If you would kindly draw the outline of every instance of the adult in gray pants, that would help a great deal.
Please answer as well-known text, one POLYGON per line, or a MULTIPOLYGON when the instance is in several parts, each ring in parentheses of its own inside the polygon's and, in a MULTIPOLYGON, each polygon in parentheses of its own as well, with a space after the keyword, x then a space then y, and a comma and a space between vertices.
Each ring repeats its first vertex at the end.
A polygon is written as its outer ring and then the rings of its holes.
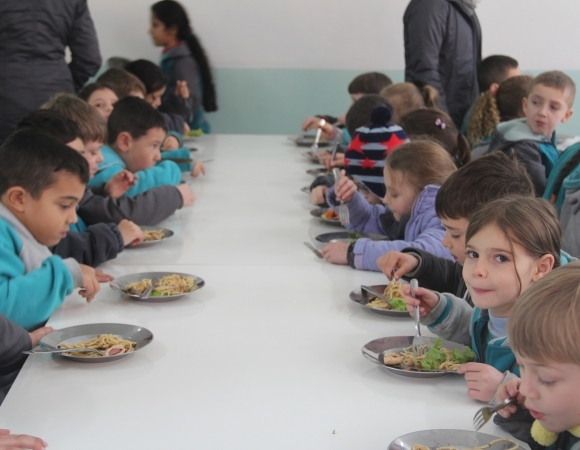
POLYGON ((1 0, 0 5, 0 144, 4 141, 26 114, 36 109, 56 93, 63 92, 75 93, 80 90, 89 78, 97 72, 101 64, 101 60, 96 33, 88 8, 86 0, 1 0), (65 47, 69 47, 72 58, 69 64, 65 61, 65 47))
POLYGON ((479 0, 411 0, 404 14, 405 80, 418 86, 431 85, 439 91, 441 108, 447 111, 459 129, 464 116, 478 95, 477 67, 481 59, 481 29, 475 10, 475 5, 479 0))

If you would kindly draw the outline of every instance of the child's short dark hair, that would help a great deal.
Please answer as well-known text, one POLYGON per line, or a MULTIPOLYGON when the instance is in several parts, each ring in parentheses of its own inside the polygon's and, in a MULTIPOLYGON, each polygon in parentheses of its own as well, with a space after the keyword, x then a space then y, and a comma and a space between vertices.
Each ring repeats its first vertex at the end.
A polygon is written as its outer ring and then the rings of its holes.
POLYGON ((89 169, 87 161, 80 153, 62 143, 55 137, 43 132, 37 132, 26 128, 14 132, 4 143, 0 148, 0 195, 4 194, 8 189, 17 186, 24 188, 33 198, 39 198, 45 190, 55 183, 55 175, 62 171, 78 176, 81 183, 86 184, 89 180, 89 169))
POLYGON ((568 98, 568 106, 572 108, 576 92, 576 87, 574 81, 567 75, 563 72, 559 71, 548 71, 536 76, 531 83, 528 92, 528 97, 537 85, 541 85, 557 89, 563 92, 568 98))
POLYGON ((94 92, 104 89, 108 89, 115 92, 115 89, 109 84, 105 82, 98 81, 96 82, 87 84, 78 94, 79 98, 85 101, 87 101, 94 92))
POLYGON ((168 82, 167 76, 159 66, 152 62, 144 59, 136 60, 129 63, 125 66, 125 70, 134 75, 145 85, 146 93, 149 94, 160 90, 166 87, 168 82))
POLYGON ((369 123, 372 112, 376 106, 388 106, 392 111, 392 108, 388 101, 382 96, 377 94, 369 94, 363 96, 355 102, 352 105, 347 112, 345 121, 347 130, 351 136, 354 136, 356 129, 369 123))
POLYGON ((123 69, 115 68, 110 68, 98 77, 97 81, 106 83, 110 86, 120 100, 121 99, 137 91, 141 92, 144 97, 147 93, 144 84, 134 75, 123 69))
POLYGON ((352 80, 348 87, 349 94, 379 94, 382 89, 394 83, 392 81, 387 75, 377 72, 368 72, 370 73, 365 73, 358 76, 352 80))
POLYGON ((164 118, 160 112, 159 112, 143 99, 128 96, 118 101, 115 105, 108 121, 108 141, 110 145, 115 143, 120 133, 125 132, 129 132, 133 138, 137 139, 145 135, 151 128, 160 128, 167 131, 166 123, 164 118))
POLYGON ((489 90, 490 86, 495 83, 498 84, 502 83, 507 77, 509 70, 517 68, 519 65, 518 61, 508 56, 502 55, 491 55, 482 60, 478 65, 477 74, 480 93, 483 93, 489 90))
POLYGON ((107 139, 107 126, 105 121, 96 108, 72 94, 66 93, 62 93, 56 95, 47 102, 41 106, 41 108, 56 111, 75 122, 80 129, 85 143, 94 141, 104 143, 107 139))
POLYGON ((514 155, 508 156, 502 152, 494 152, 469 163, 453 174, 443 183, 436 196, 435 206, 437 217, 457 220, 462 218, 470 220, 473 214, 484 205, 494 200, 508 196, 515 196, 534 197, 535 193, 533 185, 523 165, 517 161, 514 155))
POLYGON ((82 140, 83 136, 80 129, 75 122, 56 111, 52 110, 40 109, 30 113, 21 120, 17 125, 17 129, 29 128, 31 133, 39 132, 43 132, 51 135, 58 139, 62 144, 67 144, 78 138, 82 140))

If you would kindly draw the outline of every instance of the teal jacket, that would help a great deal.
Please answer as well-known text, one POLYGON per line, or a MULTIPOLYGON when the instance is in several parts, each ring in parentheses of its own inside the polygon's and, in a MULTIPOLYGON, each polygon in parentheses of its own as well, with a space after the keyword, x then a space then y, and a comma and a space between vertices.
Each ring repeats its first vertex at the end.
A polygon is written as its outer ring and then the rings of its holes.
POLYGON ((482 310, 478 308, 473 308, 464 300, 453 295, 447 294, 439 294, 440 300, 437 306, 425 317, 420 321, 433 332, 444 339, 470 346, 476 355, 477 362, 484 363, 492 366, 503 373, 508 371, 519 376, 519 368, 506 336, 498 337, 492 337, 488 331, 489 316, 487 310, 482 310))
MULTIPOLYGON (((161 161, 155 166, 142 171, 136 172, 138 178, 135 185, 130 188, 124 195, 131 198, 148 190, 163 185, 170 185, 177 186, 181 181, 181 172, 177 164, 171 161, 161 161)), ((104 161, 99 164, 99 170, 89 182, 87 187, 95 187, 103 185, 112 177, 126 168, 124 161, 111 147, 104 145, 102 151, 104 161)))
POLYGON ((532 181, 537 196, 542 196, 545 190, 547 180, 555 164, 559 157, 559 153, 556 147, 556 134, 555 132, 549 137, 533 133, 527 124, 525 119, 516 119, 501 123, 497 127, 492 137, 488 152, 499 151, 509 152, 513 148, 517 157, 524 165, 532 181))
POLYGON ((182 172, 191 172, 194 166, 194 162, 191 156, 190 149, 183 147, 174 150, 162 151, 161 153, 161 157, 163 161, 172 161, 176 163, 179 167, 182 172))
POLYGON ((554 204, 559 214, 563 206, 567 189, 577 189, 578 184, 577 179, 574 183, 574 178, 579 176, 571 173, 565 179, 558 192, 554 192, 556 182, 559 177, 562 170, 569 160, 573 158, 580 150, 580 143, 576 143, 566 149, 560 156, 553 167, 547 180, 543 198, 551 202, 554 195, 554 204))
POLYGON ((82 286, 82 274, 77 263, 71 259, 63 259, 58 256, 53 256, 47 248, 36 241, 32 235, 4 206, 0 204, 0 313, 17 324, 30 331, 35 329, 45 323, 54 311, 63 301, 67 295, 71 294, 74 288, 82 286))

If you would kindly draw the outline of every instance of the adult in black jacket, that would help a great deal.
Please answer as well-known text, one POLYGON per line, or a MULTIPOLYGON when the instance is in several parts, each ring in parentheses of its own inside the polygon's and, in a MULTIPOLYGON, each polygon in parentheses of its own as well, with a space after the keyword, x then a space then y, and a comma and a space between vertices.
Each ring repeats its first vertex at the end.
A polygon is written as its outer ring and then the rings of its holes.
POLYGON ((28 113, 36 109, 56 93, 63 92, 75 93, 80 90, 89 78, 97 72, 101 64, 101 59, 95 29, 85 0, 1 0, 0 5, 0 142, 1 144, 14 129, 18 121, 28 113), (65 50, 67 46, 71 52, 71 62, 67 64, 65 60, 65 50))
POLYGON ((440 92, 440 107, 449 113, 458 128, 460 127, 464 116, 478 95, 477 66, 481 59, 481 28, 474 9, 477 0, 411 0, 404 14, 405 72, 405 80, 418 86, 431 85, 440 92))

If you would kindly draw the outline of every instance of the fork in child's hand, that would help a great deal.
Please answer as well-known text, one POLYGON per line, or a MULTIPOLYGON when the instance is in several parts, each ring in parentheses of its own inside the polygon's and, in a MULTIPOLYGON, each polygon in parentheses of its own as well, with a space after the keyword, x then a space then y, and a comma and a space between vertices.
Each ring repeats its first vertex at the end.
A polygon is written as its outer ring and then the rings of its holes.
POLYGON ((498 411, 508 406, 509 405, 517 402, 517 399, 515 397, 507 399, 502 403, 494 407, 484 407, 477 411, 474 417, 473 421, 474 429, 477 431, 490 420, 493 415, 498 411))

